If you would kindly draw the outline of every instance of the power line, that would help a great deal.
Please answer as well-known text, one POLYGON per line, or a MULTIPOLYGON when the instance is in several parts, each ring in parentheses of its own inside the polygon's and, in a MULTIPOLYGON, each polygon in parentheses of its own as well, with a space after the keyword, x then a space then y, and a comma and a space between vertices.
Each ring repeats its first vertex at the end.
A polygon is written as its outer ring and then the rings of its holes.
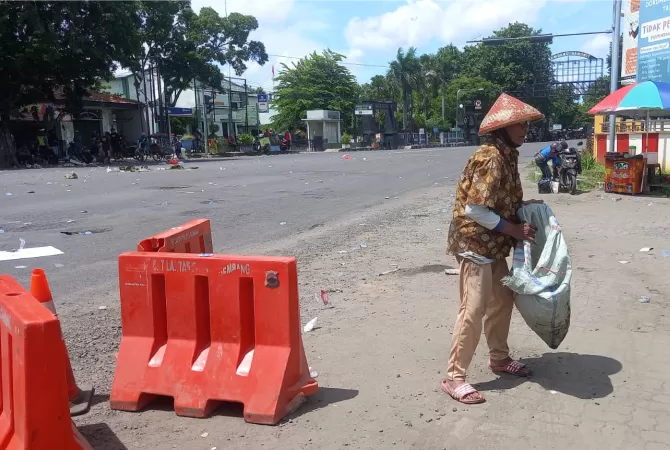
MULTIPOLYGON (((377 65, 360 63, 356 63, 338 62, 338 64, 357 66, 368 67, 384 68, 388 68, 388 64, 386 65, 377 65)), ((268 56, 291 59, 303 59, 306 57, 301 57, 289 56, 274 54, 268 54, 268 56)))

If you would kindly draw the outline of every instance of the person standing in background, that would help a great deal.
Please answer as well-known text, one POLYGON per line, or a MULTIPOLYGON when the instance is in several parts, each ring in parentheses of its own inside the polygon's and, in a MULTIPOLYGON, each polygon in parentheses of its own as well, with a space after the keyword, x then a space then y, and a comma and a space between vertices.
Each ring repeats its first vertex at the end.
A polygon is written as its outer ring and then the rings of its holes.
POLYGON ((111 137, 110 132, 105 132, 101 142, 103 163, 109 164, 111 159, 112 153, 111 137))
POLYGON ((289 130, 287 130, 284 135, 284 139, 286 142, 286 150, 290 150, 291 148, 291 134, 289 130))

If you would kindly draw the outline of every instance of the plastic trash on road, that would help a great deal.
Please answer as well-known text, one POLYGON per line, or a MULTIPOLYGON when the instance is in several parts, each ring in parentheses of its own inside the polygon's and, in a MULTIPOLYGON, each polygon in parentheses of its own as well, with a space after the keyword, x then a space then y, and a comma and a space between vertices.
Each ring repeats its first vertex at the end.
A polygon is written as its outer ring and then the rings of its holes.
POLYGON ((304 326, 303 331, 304 333, 310 332, 315 329, 316 325, 317 325, 318 317, 315 317, 315 318, 311 320, 304 326))
POLYGON ((530 204, 520 208, 518 214, 519 220, 535 225, 537 229, 535 237, 537 243, 533 244, 529 241, 519 242, 515 248, 512 267, 509 275, 501 281, 517 294, 515 301, 516 307, 530 328, 552 349, 556 349, 567 335, 570 323, 570 302, 572 267, 567 245, 563 237, 561 229, 551 209, 545 204, 530 204))

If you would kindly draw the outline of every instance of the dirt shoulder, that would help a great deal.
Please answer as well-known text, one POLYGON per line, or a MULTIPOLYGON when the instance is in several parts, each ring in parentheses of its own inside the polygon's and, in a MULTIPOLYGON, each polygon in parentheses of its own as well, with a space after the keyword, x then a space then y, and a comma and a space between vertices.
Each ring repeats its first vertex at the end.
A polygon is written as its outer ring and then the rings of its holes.
MULTIPOLYGON (((545 196, 563 228, 574 264, 571 330, 558 352, 549 350, 515 312, 510 339, 514 355, 532 365, 536 375, 530 380, 499 378, 486 369, 487 350, 483 338, 468 376, 488 398, 487 404, 465 408, 439 391, 458 305, 458 277, 444 276, 444 269, 455 265, 454 259, 445 255, 445 241, 451 215, 454 186, 416 192, 332 224, 327 224, 277 244, 275 248, 249 249, 249 253, 296 255, 299 259, 300 294, 303 324, 318 315, 320 327, 302 336, 310 366, 317 372, 320 391, 288 419, 273 427, 245 424, 239 408, 222 406, 210 419, 199 420, 176 417, 168 401, 139 414, 110 411, 107 401, 120 332, 118 298, 102 299, 109 309, 96 313, 72 315, 64 326, 79 381, 95 383, 100 394, 92 411, 75 422, 96 449, 309 449, 400 449, 569 448, 669 448, 670 434, 664 424, 670 420, 670 364, 666 356, 670 342, 668 304, 670 258, 663 257, 663 250, 670 247, 670 202, 666 199, 636 199, 588 193, 571 197, 566 194, 545 196), (314 297, 322 288, 328 291, 335 308, 324 309, 314 297), (642 294, 652 299, 647 305, 637 301, 642 294), (639 253, 641 247, 655 247, 650 253, 639 253)), ((537 197, 535 187, 528 184, 526 198, 537 197)))

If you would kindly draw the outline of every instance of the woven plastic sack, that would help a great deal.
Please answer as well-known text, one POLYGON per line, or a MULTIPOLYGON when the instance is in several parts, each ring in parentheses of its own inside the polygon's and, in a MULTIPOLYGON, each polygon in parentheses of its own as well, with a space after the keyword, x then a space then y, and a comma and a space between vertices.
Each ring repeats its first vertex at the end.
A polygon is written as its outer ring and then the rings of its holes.
POLYGON ((516 307, 529 327, 552 349, 557 349, 568 333, 570 322, 570 302, 572 267, 570 256, 560 227, 550 208, 544 203, 525 205, 518 210, 518 216, 521 221, 530 223, 537 227, 535 245, 528 241, 520 241, 515 248, 512 267, 509 275, 501 281, 517 294, 515 300, 516 307))

